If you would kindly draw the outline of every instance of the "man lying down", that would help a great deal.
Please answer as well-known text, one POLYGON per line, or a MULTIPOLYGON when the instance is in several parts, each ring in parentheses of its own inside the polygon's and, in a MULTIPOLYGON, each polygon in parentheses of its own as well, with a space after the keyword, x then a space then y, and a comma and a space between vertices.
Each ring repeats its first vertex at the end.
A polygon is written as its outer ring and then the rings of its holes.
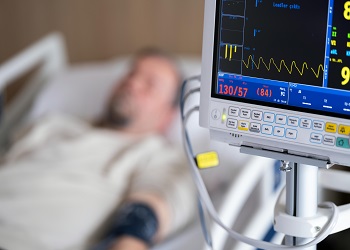
POLYGON ((129 72, 117 86, 111 95, 105 118, 99 127, 93 126, 73 117, 65 116, 52 116, 43 118, 20 140, 14 146, 6 156, 0 170, 0 249, 16 250, 45 249, 94 249, 134 250, 145 249, 184 226, 190 219, 194 210, 194 190, 186 165, 186 160, 182 152, 169 144, 162 135, 171 123, 176 111, 180 78, 176 67, 170 57, 160 51, 148 50, 141 53, 136 57, 129 72))

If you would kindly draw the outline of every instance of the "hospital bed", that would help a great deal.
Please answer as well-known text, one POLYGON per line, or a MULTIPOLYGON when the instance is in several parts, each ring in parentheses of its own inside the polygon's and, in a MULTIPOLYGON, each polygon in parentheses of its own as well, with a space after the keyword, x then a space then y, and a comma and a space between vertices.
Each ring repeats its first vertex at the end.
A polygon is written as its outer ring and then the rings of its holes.
MULTIPOLYGON (((72 65, 68 63, 68 57, 65 46, 64 37, 59 33, 52 33, 21 52, 0 66, 0 89, 2 93, 2 99, 6 98, 6 90, 10 85, 28 72, 32 72, 31 76, 22 89, 7 106, 2 107, 0 131, 0 148, 2 154, 6 152, 20 131, 37 119, 46 114, 56 112, 68 113, 90 121, 97 119, 101 114, 109 92, 115 82, 125 71, 131 57, 125 56, 99 62, 89 62, 72 65)), ((274 204, 282 184, 280 173, 276 168, 275 161, 265 158, 256 157, 240 154, 237 149, 221 143, 210 141, 208 131, 198 126, 198 113, 190 117, 188 124, 191 139, 195 153, 211 150, 219 151, 221 165, 217 168, 203 171, 203 177, 216 206, 223 221, 229 225, 247 235, 261 239, 266 237, 272 226, 274 204)), ((160 244, 154 247, 154 250, 197 249, 206 249, 205 242, 197 215, 190 224, 180 232, 173 235, 160 244)), ((227 235, 219 228, 208 221, 208 226, 213 238, 214 249, 253 249, 248 246, 234 242, 227 241, 227 235)), ((200 74, 200 58, 181 55, 178 59, 179 65, 183 72, 184 77, 200 74)), ((180 120, 178 116, 168 134, 169 139, 176 143, 182 144, 180 120)), ((199 95, 194 94, 188 102, 189 106, 199 104, 199 95)))

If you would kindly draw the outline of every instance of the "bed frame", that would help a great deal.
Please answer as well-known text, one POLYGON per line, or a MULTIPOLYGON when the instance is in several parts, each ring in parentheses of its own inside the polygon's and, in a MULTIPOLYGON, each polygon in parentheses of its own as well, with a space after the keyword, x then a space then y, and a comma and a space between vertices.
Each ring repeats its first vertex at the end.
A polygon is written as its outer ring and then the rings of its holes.
POLYGON ((0 153, 3 153, 8 148, 13 134, 16 129, 18 129, 37 94, 42 87, 49 78, 67 68, 68 64, 65 42, 62 34, 56 32, 48 35, 0 66, 0 88, 3 98, 6 98, 5 93, 6 88, 17 80, 22 76, 34 69, 37 69, 34 75, 30 78, 21 91, 10 104, 2 108, 2 114, 0 128, 0 153))

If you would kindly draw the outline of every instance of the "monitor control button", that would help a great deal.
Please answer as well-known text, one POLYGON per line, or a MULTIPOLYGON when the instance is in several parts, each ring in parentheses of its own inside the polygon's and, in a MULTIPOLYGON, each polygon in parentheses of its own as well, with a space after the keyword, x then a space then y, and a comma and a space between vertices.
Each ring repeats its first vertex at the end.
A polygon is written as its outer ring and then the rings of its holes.
POLYGON ((300 118, 294 117, 288 117, 288 118, 287 122, 288 126, 298 127, 299 119, 300 118))
POLYGON ((241 118, 245 118, 249 119, 251 116, 251 110, 247 109, 243 109, 243 107, 240 112, 240 116, 241 118))
POLYGON ((273 133, 275 135, 273 136, 284 137, 285 131, 285 129, 281 127, 274 127, 273 133))
POLYGON ((276 117, 276 124, 280 124, 282 125, 286 124, 287 121, 287 117, 285 115, 277 114, 276 117))
POLYGON ((316 130, 323 131, 325 126, 325 123, 321 121, 314 121, 313 124, 313 130, 316 130))
POLYGON ((251 123, 250 126, 249 131, 250 129, 250 132, 260 133, 261 129, 261 124, 257 123, 251 123))
POLYGON ((272 135, 273 130, 273 126, 269 125, 262 125, 262 134, 272 135))
POLYGON ((253 120, 257 120, 261 121, 262 119, 262 113, 263 115, 262 111, 258 111, 254 110, 252 112, 252 117, 251 117, 253 120))
POLYGON ((346 138, 338 137, 336 141, 336 145, 337 147, 346 148, 350 148, 349 142, 349 138, 346 138))
POLYGON ((238 125, 238 129, 244 131, 248 131, 249 129, 249 122, 247 121, 239 121, 238 125))
POLYGON ((326 145, 331 146, 335 146, 336 138, 336 137, 328 135, 325 135, 323 139, 323 144, 326 145))
POLYGON ((229 107, 228 114, 229 116, 233 116, 237 117, 239 114, 240 109, 237 107, 229 107))
POLYGON ((300 124, 299 125, 301 128, 310 129, 311 127, 312 122, 311 119, 308 119, 304 118, 300 120, 300 124))
POLYGON ((291 129, 287 129, 286 132, 286 138, 291 139, 296 139, 297 137, 297 130, 291 129))
POLYGON ((322 142, 323 137, 322 134, 315 133, 311 133, 310 138, 310 142, 318 144, 321 144, 322 142))
POLYGON ((344 125, 340 124, 342 125, 340 125, 339 124, 338 133, 344 135, 349 135, 350 133, 350 126, 344 125))
POLYGON ((214 109, 211 114, 212 119, 217 120, 219 120, 221 116, 221 112, 217 109, 214 109))
POLYGON ((325 126, 325 131, 331 133, 336 133, 337 131, 337 124, 333 123, 327 122, 325 126))
POLYGON ((232 128, 236 129, 237 127, 238 121, 234 119, 228 118, 227 121, 226 125, 228 128, 232 128))
POLYGON ((266 112, 265 114, 264 112, 263 119, 266 123, 267 122, 273 123, 274 121, 275 115, 272 113, 270 113, 266 112))

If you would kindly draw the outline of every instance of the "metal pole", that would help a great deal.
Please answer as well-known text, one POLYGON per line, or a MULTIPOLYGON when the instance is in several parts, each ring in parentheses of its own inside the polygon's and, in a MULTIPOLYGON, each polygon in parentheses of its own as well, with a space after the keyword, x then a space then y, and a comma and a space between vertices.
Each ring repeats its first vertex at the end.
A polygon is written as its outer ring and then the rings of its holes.
MULTIPOLYGON (((308 165, 304 165, 296 163, 288 163, 291 169, 286 175, 286 213, 298 217, 311 217, 317 214, 317 183, 318 167, 308 165)), ((291 246, 299 245, 304 244, 312 240, 308 238, 301 238, 290 236, 285 236, 285 244, 291 246)), ((305 250, 316 250, 317 246, 313 247, 305 248, 305 250)))
MULTIPOLYGON (((286 213, 293 216, 296 216, 295 201, 295 186, 296 186, 294 182, 295 178, 294 178, 296 170, 296 164, 294 163, 289 163, 289 166, 290 170, 286 171, 286 213)), ((290 246, 295 246, 296 244, 296 239, 295 237, 286 235, 284 244, 290 246)))

